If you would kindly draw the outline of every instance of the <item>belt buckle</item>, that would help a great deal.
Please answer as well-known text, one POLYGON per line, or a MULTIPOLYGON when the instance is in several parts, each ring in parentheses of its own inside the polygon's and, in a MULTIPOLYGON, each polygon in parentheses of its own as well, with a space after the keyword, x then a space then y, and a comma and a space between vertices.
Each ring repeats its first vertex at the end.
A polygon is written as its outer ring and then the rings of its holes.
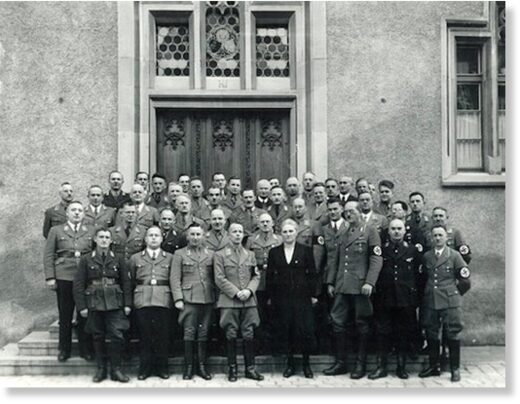
POLYGON ((157 284, 157 280, 156 279, 152 279, 150 282, 151 285, 156 285, 157 284))
POLYGON ((81 255, 80 251, 75 251, 74 253, 74 257, 77 258, 79 258, 81 255))

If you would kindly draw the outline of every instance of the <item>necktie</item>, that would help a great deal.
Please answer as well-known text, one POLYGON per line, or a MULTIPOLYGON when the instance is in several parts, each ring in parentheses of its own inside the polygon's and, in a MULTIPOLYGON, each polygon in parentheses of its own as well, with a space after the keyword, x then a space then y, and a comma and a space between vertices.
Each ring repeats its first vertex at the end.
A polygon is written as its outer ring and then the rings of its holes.
POLYGON ((104 253, 103 252, 102 257, 103 263, 106 259, 106 254, 104 253))
POLYGON ((435 252, 437 258, 439 258, 441 254, 441 252, 437 250, 435 252))
POLYGON ((338 229, 338 225, 337 222, 331 222, 333 230, 334 230, 334 233, 337 233, 338 229))
POLYGON ((156 258, 156 252, 152 252, 152 260, 155 260, 156 258))
POLYGON ((130 227, 131 226, 127 225, 125 227, 125 232, 127 237, 129 236, 130 232, 130 227))
POLYGON ((160 194, 154 194, 154 198, 156 203, 159 203, 160 201, 160 194))
POLYGON ((274 205, 275 215, 278 216, 279 216, 280 206, 281 205, 274 205))
POLYGON ((234 206, 236 203, 236 196, 234 195, 231 196, 231 201, 234 206))
POLYGON ((74 227, 74 232, 77 233, 78 233, 79 226, 77 223, 74 227))

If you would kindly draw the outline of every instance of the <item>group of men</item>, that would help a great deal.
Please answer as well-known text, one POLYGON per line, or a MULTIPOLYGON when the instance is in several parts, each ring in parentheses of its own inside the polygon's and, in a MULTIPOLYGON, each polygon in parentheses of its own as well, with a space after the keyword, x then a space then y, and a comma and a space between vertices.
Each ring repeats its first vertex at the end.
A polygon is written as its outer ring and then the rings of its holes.
POLYGON ((86 205, 75 200, 72 185, 64 182, 60 189, 60 202, 45 211, 43 234, 46 239, 44 262, 47 287, 57 291, 60 327, 59 360, 64 362, 70 355, 73 312, 77 310, 80 355, 89 359, 92 345, 98 366, 94 381, 98 382, 107 377, 106 338, 110 341, 111 378, 124 382, 129 378, 121 371, 121 355, 130 327, 137 327, 141 341, 139 377, 142 381, 154 373, 163 379, 168 377, 169 326, 173 309, 183 332, 185 363, 183 377, 190 380, 195 373, 205 379, 212 378, 206 368, 207 346, 214 314, 225 336, 230 382, 237 379, 237 337, 242 336, 247 377, 257 380, 264 378, 255 370, 254 355, 255 332, 265 344, 271 334, 273 308, 265 280, 269 250, 281 244, 280 230, 287 218, 297 222, 297 242, 312 248, 315 265, 321 280, 321 294, 315 306, 318 340, 332 336, 335 361, 323 374, 334 375, 347 373, 347 347, 351 348, 356 358, 350 377, 358 380, 366 375, 367 346, 374 330, 377 337, 378 366, 368 377, 374 379, 387 376, 388 353, 394 348, 397 355, 397 377, 407 379, 406 358, 421 348, 421 335, 426 335, 429 364, 419 377, 440 376, 441 339, 448 348, 452 382, 460 380, 461 297, 469 288, 471 252, 460 231, 449 224, 447 208, 437 206, 430 216, 425 210, 425 198, 421 192, 412 192, 406 201, 393 199, 394 184, 388 180, 379 181, 377 190, 366 178, 353 179, 347 176, 318 181, 312 172, 305 173, 301 182, 295 177, 288 178, 283 186, 277 178, 258 180, 255 189, 242 189, 242 179, 215 173, 207 190, 201 179, 183 174, 171 183, 158 172, 151 177, 145 172, 138 172, 128 194, 123 191, 124 177, 119 171, 112 171, 108 178, 110 189, 105 193, 100 185, 89 186, 86 205))

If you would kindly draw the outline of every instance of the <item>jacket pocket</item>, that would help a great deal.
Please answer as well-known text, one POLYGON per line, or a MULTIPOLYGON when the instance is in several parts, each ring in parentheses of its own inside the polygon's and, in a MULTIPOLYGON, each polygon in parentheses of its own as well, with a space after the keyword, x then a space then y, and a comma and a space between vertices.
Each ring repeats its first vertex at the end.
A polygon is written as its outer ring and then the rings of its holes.
POLYGON ((459 293, 457 289, 455 288, 454 288, 447 291, 448 301, 449 308, 450 307, 459 307, 461 304, 461 298, 459 293))

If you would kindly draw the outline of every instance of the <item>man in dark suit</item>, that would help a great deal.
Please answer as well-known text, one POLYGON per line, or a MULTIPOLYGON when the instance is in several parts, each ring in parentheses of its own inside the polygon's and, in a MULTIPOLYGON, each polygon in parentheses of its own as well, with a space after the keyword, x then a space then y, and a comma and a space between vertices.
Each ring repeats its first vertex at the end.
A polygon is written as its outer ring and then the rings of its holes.
POLYGON ((260 179, 257 183, 256 190, 257 196, 255 200, 255 207, 266 210, 271 204, 270 195, 270 191, 271 187, 267 179, 260 179))
POLYGON ((445 328, 449 351, 449 356, 451 371, 451 382, 460 382, 460 334, 463 328, 462 319, 462 296, 470 289, 470 271, 460 253, 447 245, 448 233, 442 225, 438 224, 433 226, 431 232, 434 248, 425 253, 422 260, 422 267, 425 278, 425 283, 423 303, 423 324, 426 330, 428 340, 429 358, 429 366, 419 374, 421 378, 440 375, 439 358, 439 332, 441 327, 445 328))
POLYGON ((118 171, 113 171, 109 173, 108 183, 109 181, 110 190, 104 194, 103 203, 105 206, 115 208, 117 212, 121 208, 124 203, 130 201, 130 197, 129 194, 122 191, 122 187, 124 183, 124 179, 122 174, 118 171))
POLYGON ((172 210, 168 208, 164 208, 160 214, 160 227, 162 232, 163 238, 162 242, 161 247, 164 251, 174 254, 178 249, 183 248, 187 245, 187 241, 186 237, 178 233, 173 227, 175 220, 175 216, 172 210))
POLYGON ((348 325, 353 323, 358 342, 355 368, 350 377, 354 379, 361 379, 366 373, 366 366, 367 346, 373 310, 370 298, 378 278, 382 265, 382 255, 380 238, 376 229, 362 221, 360 208, 358 202, 348 202, 345 206, 345 218, 349 224, 349 229, 343 236, 339 244, 337 255, 327 268, 327 276, 326 280, 328 294, 335 299, 331 311, 332 324, 336 342, 336 362, 323 373, 327 375, 347 374, 345 345, 346 333, 354 331, 348 325))
POLYGON ((146 205, 151 206, 159 210, 164 207, 168 205, 168 201, 166 189, 167 189, 167 185, 166 178, 162 175, 158 173, 154 173, 152 176, 152 191, 146 199, 145 202, 146 205))
POLYGON ((49 208, 45 212, 44 217, 43 230, 43 234, 44 238, 47 238, 50 230, 53 226, 66 223, 67 221, 67 215, 66 211, 68 206, 73 199, 73 190, 72 186, 69 182, 65 182, 61 184, 59 193, 60 197, 60 203, 49 208))
POLYGON ((347 202, 352 201, 356 201, 357 197, 353 194, 354 190, 354 183, 352 177, 346 176, 341 176, 338 183, 339 185, 339 197, 343 205, 347 202))

